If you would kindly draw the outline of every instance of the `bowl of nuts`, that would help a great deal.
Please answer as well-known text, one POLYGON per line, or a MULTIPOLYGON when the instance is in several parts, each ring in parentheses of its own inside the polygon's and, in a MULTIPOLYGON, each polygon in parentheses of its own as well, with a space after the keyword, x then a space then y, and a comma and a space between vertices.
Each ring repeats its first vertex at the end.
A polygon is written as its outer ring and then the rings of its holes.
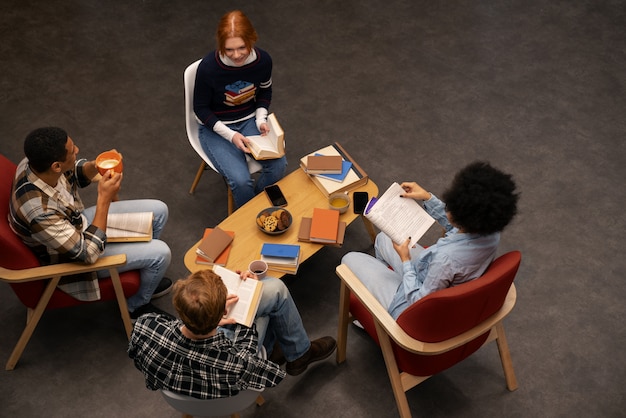
POLYGON ((289 211, 281 207, 270 207, 260 211, 256 218, 256 223, 259 229, 265 233, 272 235, 276 235, 281 234, 288 230, 292 223, 292 216, 289 211))

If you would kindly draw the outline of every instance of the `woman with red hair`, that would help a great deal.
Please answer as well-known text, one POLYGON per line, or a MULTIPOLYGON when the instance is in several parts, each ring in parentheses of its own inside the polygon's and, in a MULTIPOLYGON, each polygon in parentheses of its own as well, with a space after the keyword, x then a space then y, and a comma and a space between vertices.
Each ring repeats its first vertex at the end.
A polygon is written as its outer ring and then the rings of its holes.
POLYGON ((258 36, 249 19, 238 9, 224 15, 219 22, 217 32, 217 49, 208 54, 200 63, 196 75, 194 95, 194 112, 201 124, 199 134, 202 147, 216 168, 225 178, 233 194, 236 206, 240 207, 267 186, 280 180, 285 175, 286 157, 259 161, 263 167, 260 176, 256 182, 251 178, 245 156, 250 153, 247 136, 265 134, 270 131, 267 121, 272 95, 272 59, 268 53, 255 46, 258 36))

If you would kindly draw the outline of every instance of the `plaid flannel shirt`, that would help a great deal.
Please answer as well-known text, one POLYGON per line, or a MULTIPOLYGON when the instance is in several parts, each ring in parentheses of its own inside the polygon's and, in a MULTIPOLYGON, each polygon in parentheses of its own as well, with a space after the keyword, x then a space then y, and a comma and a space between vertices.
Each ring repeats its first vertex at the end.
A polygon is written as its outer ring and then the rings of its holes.
MULTIPOLYGON (((10 227, 34 253, 43 265, 72 262, 94 263, 104 251, 106 240, 105 232, 90 224, 83 232, 83 218, 80 213, 85 209, 78 193, 78 187, 84 187, 90 184, 90 179, 85 176, 82 169, 86 159, 77 160, 74 170, 67 172, 59 178, 60 185, 66 189, 73 197, 74 202, 67 202, 60 193, 37 176, 29 167, 28 160, 24 158, 18 166, 13 185, 9 219, 10 227)), ((80 277, 63 278, 59 288, 80 300, 96 300, 100 298, 99 287, 95 273, 80 277)))
POLYGON ((192 340, 182 335, 180 320, 172 320, 157 314, 148 314, 140 317, 135 323, 128 350, 129 357, 133 359, 135 365, 144 375, 147 388, 153 390, 164 389, 177 393, 201 399, 208 399, 232 396, 248 388, 258 389, 276 386, 287 374, 271 361, 262 359, 257 356, 257 336, 255 328, 250 328, 239 325, 234 325, 235 337, 233 342, 218 330, 215 336, 202 340, 192 340))

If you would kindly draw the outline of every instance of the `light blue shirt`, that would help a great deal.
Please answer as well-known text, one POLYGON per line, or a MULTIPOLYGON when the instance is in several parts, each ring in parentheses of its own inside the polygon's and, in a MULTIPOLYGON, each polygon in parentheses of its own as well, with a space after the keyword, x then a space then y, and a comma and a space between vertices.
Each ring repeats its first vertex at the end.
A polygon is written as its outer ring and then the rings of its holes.
POLYGON ((484 235, 460 233, 457 228, 452 226, 447 218, 444 203, 433 195, 430 199, 424 202, 424 209, 446 229, 446 234, 433 245, 423 250, 418 257, 402 263, 402 280, 388 308, 389 312, 395 320, 411 304, 433 292, 472 280, 482 275, 495 257, 500 238, 500 233, 484 235))

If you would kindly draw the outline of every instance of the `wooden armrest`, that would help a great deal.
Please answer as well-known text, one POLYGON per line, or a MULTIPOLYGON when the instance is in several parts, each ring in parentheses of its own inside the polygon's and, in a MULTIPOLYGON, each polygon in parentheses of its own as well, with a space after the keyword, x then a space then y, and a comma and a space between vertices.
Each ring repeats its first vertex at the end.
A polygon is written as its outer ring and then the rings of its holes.
POLYGON ((500 310, 479 325, 453 338, 438 343, 427 343, 413 338, 402 329, 388 312, 363 284, 347 265, 341 264, 336 269, 337 274, 350 290, 361 302, 385 331, 396 343, 407 351, 427 355, 432 355, 444 353, 460 346, 487 332, 505 317, 513 308, 516 298, 515 285, 511 285, 504 304, 500 310))
POLYGON ((51 278, 57 276, 63 276, 81 273, 108 269, 126 264, 126 254, 120 254, 104 257, 100 257, 94 264, 86 264, 77 262, 57 264, 17 270, 12 270, 0 267, 0 280, 12 283, 26 282, 51 278))

